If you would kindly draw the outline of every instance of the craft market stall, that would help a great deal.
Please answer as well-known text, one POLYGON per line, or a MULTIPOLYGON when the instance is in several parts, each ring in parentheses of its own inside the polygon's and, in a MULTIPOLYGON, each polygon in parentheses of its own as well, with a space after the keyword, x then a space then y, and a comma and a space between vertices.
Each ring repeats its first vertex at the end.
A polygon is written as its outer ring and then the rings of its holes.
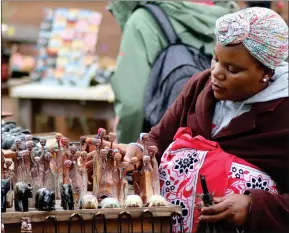
POLYGON ((2 187, 1 191, 2 231, 7 233, 42 232, 169 232, 182 229, 182 222, 181 207, 173 205, 160 195, 160 188, 157 162, 155 156, 158 148, 146 146, 147 136, 143 135, 143 142, 145 146, 143 157, 143 164, 140 170, 136 168, 134 161, 129 164, 123 160, 123 155, 114 146, 115 134, 106 132, 105 128, 100 128, 95 135, 82 136, 79 141, 72 142, 66 137, 59 133, 36 135, 31 134, 30 130, 20 127, 11 121, 2 121, 1 183, 2 187), (129 166, 135 167, 129 179, 126 173, 129 166))

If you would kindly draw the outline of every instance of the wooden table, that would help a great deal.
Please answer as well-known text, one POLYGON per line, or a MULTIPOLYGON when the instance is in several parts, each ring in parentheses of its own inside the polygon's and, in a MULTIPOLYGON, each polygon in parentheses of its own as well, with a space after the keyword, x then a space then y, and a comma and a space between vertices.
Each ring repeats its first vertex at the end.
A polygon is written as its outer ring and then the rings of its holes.
POLYGON ((37 114, 41 114, 49 116, 57 117, 58 121, 56 127, 58 132, 65 134, 65 117, 85 117, 97 120, 104 120, 108 121, 114 119, 115 116, 113 107, 114 95, 110 85, 108 84, 102 84, 95 86, 86 88, 82 88, 62 86, 52 86, 35 83, 30 83, 25 85, 10 87, 10 97, 17 99, 19 112, 17 121, 20 126, 30 129, 35 133, 35 117, 37 114))

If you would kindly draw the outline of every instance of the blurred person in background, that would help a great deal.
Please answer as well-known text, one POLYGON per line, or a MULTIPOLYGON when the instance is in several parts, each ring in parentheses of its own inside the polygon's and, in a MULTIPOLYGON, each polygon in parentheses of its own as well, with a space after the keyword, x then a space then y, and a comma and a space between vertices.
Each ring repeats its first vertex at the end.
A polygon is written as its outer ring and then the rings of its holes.
MULTIPOLYGON (((167 46, 167 42, 163 35, 159 26, 153 17, 147 10, 142 8, 135 10, 139 5, 146 1, 115 1, 108 7, 111 12, 120 26, 122 31, 122 36, 116 68, 115 72, 111 79, 111 83, 115 96, 115 107, 116 119, 115 124, 118 143, 128 143, 135 140, 144 129, 144 121, 145 117, 144 108, 144 99, 145 91, 149 75, 153 64, 159 53, 167 46)), ((213 49, 215 45, 215 40, 214 29, 216 20, 223 15, 236 10, 237 6, 232 2, 216 2, 215 5, 212 1, 194 2, 171 2, 156 2, 165 12, 171 22, 173 27, 183 43, 193 46, 199 49, 203 46, 206 54, 213 55, 213 49)))

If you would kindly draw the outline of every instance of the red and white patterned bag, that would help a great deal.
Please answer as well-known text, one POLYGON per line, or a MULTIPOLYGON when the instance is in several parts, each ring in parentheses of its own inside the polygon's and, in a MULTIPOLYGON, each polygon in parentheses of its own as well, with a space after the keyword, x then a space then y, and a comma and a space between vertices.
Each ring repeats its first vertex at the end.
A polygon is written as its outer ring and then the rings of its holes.
MULTIPOLYGON (((161 186, 161 193, 167 200, 176 205, 182 206, 182 210, 184 227, 184 232, 195 232, 196 228, 196 223, 199 213, 195 208, 195 204, 196 194, 202 194, 202 190, 199 175, 205 175, 209 191, 214 193, 214 196, 219 197, 231 194, 243 194, 246 189, 262 189, 272 193, 278 194, 275 182, 270 177, 255 166, 233 155, 224 152, 216 142, 210 141, 200 136, 192 137, 192 133, 190 128, 180 128, 174 138, 174 142, 167 148, 162 157, 159 169, 161 186)), ((174 228, 174 232, 178 231, 178 225, 175 220, 174 228)))

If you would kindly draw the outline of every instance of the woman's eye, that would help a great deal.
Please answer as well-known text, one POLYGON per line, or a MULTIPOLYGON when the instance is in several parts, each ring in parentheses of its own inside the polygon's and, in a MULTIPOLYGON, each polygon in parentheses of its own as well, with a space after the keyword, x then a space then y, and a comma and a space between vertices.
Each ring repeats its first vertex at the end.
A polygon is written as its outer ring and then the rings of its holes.
POLYGON ((238 73, 238 70, 235 68, 231 66, 228 66, 228 70, 232 73, 238 73))

